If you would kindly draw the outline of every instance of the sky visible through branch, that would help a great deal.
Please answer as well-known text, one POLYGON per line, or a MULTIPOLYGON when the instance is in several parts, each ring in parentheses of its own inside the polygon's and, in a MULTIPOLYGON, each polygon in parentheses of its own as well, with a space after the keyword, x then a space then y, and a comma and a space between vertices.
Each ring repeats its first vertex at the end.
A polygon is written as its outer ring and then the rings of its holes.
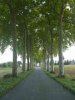
MULTIPOLYGON (((10 46, 8 46, 8 47, 2 55, 0 52, 0 63, 9 62, 13 61, 13 53, 10 49, 10 46)), ((19 61, 21 61, 21 59, 19 55, 17 59, 19 61)))
MULTIPOLYGON (((0 63, 2 63, 12 61, 13 57, 12 50, 11 52, 10 47, 8 47, 2 55, 0 52, 0 63)), ((64 56, 64 60, 75 60, 75 45, 73 45, 67 49, 63 54, 64 56)), ((21 61, 21 59, 19 55, 17 60, 20 61, 21 61)), ((58 57, 55 57, 54 60, 57 61, 58 61, 58 57)))
MULTIPOLYGON (((66 48, 68 49, 64 51, 66 52, 63 52, 64 60, 70 60, 68 61, 75 60, 75 45, 70 46, 72 47, 66 48)), ((57 61, 58 61, 58 56, 53 59, 57 61)))

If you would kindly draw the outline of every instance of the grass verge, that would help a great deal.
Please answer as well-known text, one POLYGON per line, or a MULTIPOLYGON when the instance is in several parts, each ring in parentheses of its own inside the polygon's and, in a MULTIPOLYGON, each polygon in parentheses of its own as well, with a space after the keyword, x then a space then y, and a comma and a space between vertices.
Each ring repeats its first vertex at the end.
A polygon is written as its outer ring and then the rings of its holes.
POLYGON ((67 89, 71 92, 75 94, 75 80, 73 80, 66 76, 64 77, 60 77, 56 76, 56 74, 48 72, 45 70, 43 70, 48 76, 56 81, 61 84, 61 85, 67 89))
POLYGON ((33 70, 29 70, 31 71, 27 71, 23 73, 21 73, 16 77, 10 77, 5 79, 1 79, 0 82, 0 97, 6 94, 6 93, 17 85, 29 75, 33 70))

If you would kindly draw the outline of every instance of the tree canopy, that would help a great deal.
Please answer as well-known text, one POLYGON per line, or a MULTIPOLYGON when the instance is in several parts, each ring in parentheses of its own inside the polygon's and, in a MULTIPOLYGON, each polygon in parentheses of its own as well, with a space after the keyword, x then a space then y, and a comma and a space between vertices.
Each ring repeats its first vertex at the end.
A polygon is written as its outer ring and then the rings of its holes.
POLYGON ((47 70, 51 60, 51 71, 54 71, 53 62, 53 57, 58 54, 59 56, 59 71, 60 75, 64 75, 63 68, 63 56, 62 52, 70 45, 75 42, 75 33, 74 35, 75 29, 75 14, 75 1, 73 0, 0 0, 0 51, 3 52, 9 46, 7 45, 11 45, 13 52, 13 69, 12 71, 13 75, 16 75, 17 71, 16 73, 17 54, 21 55, 21 56, 23 60, 23 70, 25 70, 25 63, 27 58, 27 65, 28 71, 31 67, 29 66, 33 66, 33 61, 40 62, 40 63, 43 62, 47 68, 47 70))

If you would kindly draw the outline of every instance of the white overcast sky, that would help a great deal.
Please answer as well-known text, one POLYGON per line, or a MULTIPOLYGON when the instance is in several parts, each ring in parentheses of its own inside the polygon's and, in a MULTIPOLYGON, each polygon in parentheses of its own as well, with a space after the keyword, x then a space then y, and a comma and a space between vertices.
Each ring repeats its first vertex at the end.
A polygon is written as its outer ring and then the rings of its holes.
MULTIPOLYGON (((63 51, 64 60, 75 60, 75 45, 72 45, 72 46, 66 49, 64 53, 63 51)), ((55 59, 57 62, 58 58, 59 57, 55 57, 54 61, 55 59)))
MULTIPOLYGON (((10 47, 8 47, 2 55, 0 52, 0 63, 11 61, 12 61, 12 50, 11 52, 10 47)), ((62 54, 64 55, 64 59, 67 60, 67 59, 70 60, 75 60, 75 45, 74 45, 70 47, 62 54)), ((19 62, 21 60, 19 56, 18 59, 19 62)), ((57 57, 53 60, 57 60, 59 58, 57 57)))
MULTIPOLYGON (((8 47, 2 55, 0 52, 0 63, 9 62, 7 61, 12 61, 13 59, 13 54, 11 50, 10 51, 10 47, 8 47)), ((20 61, 21 61, 21 58, 19 56, 17 60, 20 61)))
POLYGON ((71 60, 75 60, 75 45, 74 45, 70 47, 63 53, 65 59, 71 60))

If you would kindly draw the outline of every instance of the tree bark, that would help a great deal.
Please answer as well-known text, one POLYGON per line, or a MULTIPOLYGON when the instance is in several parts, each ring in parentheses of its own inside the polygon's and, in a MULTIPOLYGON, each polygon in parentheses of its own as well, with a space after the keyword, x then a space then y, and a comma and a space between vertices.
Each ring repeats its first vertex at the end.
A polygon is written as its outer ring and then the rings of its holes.
POLYGON ((26 63, 26 33, 24 28, 23 42, 23 62, 22 71, 24 72, 25 71, 26 63))
POLYGON ((30 69, 31 69, 33 65, 32 64, 33 59, 32 54, 32 41, 30 36, 30 69))
POLYGON ((13 6, 12 0, 10 0, 6 1, 6 2, 9 8, 10 12, 10 17, 11 31, 12 39, 13 53, 13 59, 12 72, 12 76, 17 76, 17 57, 16 44, 16 12, 13 6))
POLYGON ((51 64, 51 68, 50 72, 54 72, 54 68, 53 64, 54 66, 53 55, 53 35, 52 31, 53 29, 51 25, 49 15, 47 16, 48 22, 48 30, 50 34, 50 52, 51 62, 50 60, 51 64))
POLYGON ((46 60, 46 50, 44 48, 43 53, 43 66, 47 71, 46 60))
POLYGON ((27 31, 27 72, 29 69, 30 65, 29 58, 30 60, 29 53, 29 36, 27 31))
POLYGON ((50 32, 51 34, 51 43, 50 48, 51 46, 50 50, 51 60, 51 72, 54 72, 54 67, 53 54, 53 36, 52 32, 50 32))
POLYGON ((13 26, 14 24, 13 29, 13 61, 12 74, 13 76, 17 76, 17 57, 16 44, 16 23, 14 21, 14 23, 13 26))
POLYGON ((49 71, 50 64, 49 61, 49 54, 48 52, 47 59, 47 71, 49 71))
POLYGON ((59 17, 59 30, 58 34, 59 32, 58 36, 58 40, 59 52, 59 76, 64 76, 64 70, 63 57, 63 52, 62 54, 63 50, 63 35, 62 37, 63 33, 62 34, 63 30, 62 21, 63 23, 62 19, 63 21, 63 6, 64 6, 62 2, 61 11, 59 17))

